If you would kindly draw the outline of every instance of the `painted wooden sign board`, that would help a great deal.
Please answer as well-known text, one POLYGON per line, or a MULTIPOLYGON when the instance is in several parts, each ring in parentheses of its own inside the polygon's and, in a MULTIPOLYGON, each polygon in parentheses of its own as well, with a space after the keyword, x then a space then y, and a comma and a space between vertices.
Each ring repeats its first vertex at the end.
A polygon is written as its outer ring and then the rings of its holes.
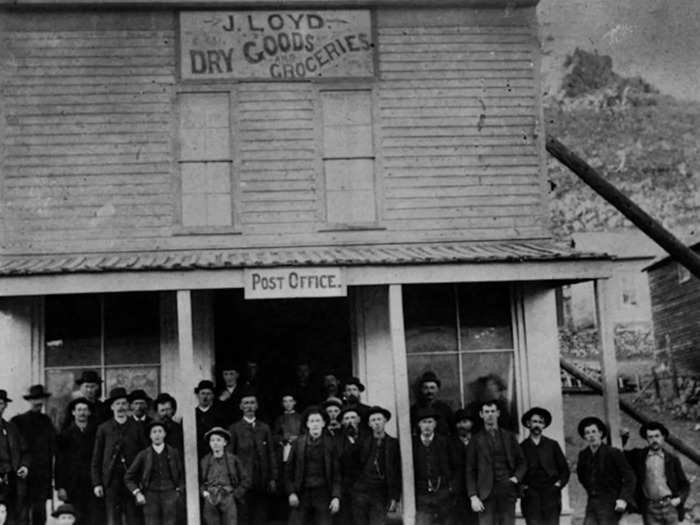
POLYGON ((341 297, 347 295, 347 288, 344 273, 341 268, 333 267, 309 268, 295 267, 293 268, 282 268, 248 269, 244 270, 244 298, 249 299, 307 298, 324 297, 341 297))
POLYGON ((282 10, 278 11, 188 11, 180 13, 180 67, 182 80, 216 79, 306 80, 314 78, 369 77, 374 75, 374 47, 369 10, 282 10))

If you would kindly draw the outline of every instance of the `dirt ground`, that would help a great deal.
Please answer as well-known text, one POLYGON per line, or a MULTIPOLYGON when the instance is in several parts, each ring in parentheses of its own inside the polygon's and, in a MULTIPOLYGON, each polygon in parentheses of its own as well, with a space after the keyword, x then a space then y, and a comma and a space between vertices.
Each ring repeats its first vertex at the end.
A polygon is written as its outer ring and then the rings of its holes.
MULTIPOLYGON (((583 394, 564 394, 564 404, 566 455, 573 472, 575 472, 577 455, 584 443, 577 433, 577 425, 579 420, 588 415, 595 415, 602 416, 604 411, 602 396, 583 394)), ((665 414, 656 414, 650 413, 649 416, 661 421, 677 436, 688 444, 700 451, 700 431, 694 431, 695 422, 681 421, 675 420, 665 414)), ((686 505, 686 509, 692 509, 694 505, 700 506, 700 467, 683 456, 680 456, 683 467, 691 483, 690 496, 686 505)), ((582 523, 586 499, 585 492, 573 473, 569 486, 571 507, 574 512, 574 524, 582 523)), ((630 448, 645 446, 638 434, 639 424, 628 416, 622 413, 622 427, 630 430, 630 440, 626 447, 630 448)), ((641 523, 641 517, 637 515, 630 515, 625 518, 624 522, 630 525, 641 523)), ((690 516, 685 519, 687 523, 700 523, 700 512, 695 520, 690 516)))

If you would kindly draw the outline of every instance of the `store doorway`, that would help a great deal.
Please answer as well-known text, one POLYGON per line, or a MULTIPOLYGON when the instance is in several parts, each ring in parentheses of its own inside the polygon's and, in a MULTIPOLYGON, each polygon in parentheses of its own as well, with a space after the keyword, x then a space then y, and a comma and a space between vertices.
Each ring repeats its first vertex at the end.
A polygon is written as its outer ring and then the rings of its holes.
POLYGON ((352 369, 350 306, 347 298, 290 299, 278 300, 244 300, 242 290, 225 290, 217 293, 215 301, 215 368, 217 384, 221 384, 221 364, 234 361, 242 367, 243 380, 248 379, 247 363, 255 363, 257 369, 256 388, 261 394, 261 419, 271 422, 281 411, 281 396, 284 390, 294 387, 296 380, 296 369, 298 364, 305 363, 310 367, 312 391, 318 393, 314 402, 324 401, 323 378, 325 374, 334 374, 340 381, 351 375, 352 369))

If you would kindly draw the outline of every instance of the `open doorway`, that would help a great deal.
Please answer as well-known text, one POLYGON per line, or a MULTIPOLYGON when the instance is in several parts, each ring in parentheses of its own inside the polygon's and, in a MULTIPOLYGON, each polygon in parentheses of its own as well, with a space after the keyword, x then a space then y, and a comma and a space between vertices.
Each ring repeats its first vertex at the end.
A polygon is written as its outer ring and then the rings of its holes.
POLYGON ((324 375, 333 374, 341 381, 352 373, 350 313, 348 298, 291 299, 277 300, 245 300, 242 290, 225 290, 217 293, 215 301, 215 367, 217 383, 221 384, 221 363, 234 361, 240 365, 245 379, 247 361, 254 361, 257 365, 256 387, 261 395, 261 419, 272 421, 281 411, 281 397, 283 390, 293 388, 296 380, 296 364, 307 362, 311 372, 310 382, 316 403, 323 402, 322 380, 324 375))

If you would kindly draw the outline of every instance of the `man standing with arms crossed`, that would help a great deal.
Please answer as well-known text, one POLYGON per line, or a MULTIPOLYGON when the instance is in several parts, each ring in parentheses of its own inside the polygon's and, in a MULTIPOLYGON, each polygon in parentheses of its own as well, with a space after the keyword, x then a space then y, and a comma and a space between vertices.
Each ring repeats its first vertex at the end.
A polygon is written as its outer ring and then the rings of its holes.
POLYGON ((479 415, 483 422, 483 429, 475 435, 467 447, 466 472, 467 494, 473 511, 479 513, 479 525, 513 525, 515 521, 515 505, 518 495, 517 486, 525 476, 526 468, 523 454, 513 433, 498 426, 499 410, 497 400, 484 401, 480 406, 479 415))

